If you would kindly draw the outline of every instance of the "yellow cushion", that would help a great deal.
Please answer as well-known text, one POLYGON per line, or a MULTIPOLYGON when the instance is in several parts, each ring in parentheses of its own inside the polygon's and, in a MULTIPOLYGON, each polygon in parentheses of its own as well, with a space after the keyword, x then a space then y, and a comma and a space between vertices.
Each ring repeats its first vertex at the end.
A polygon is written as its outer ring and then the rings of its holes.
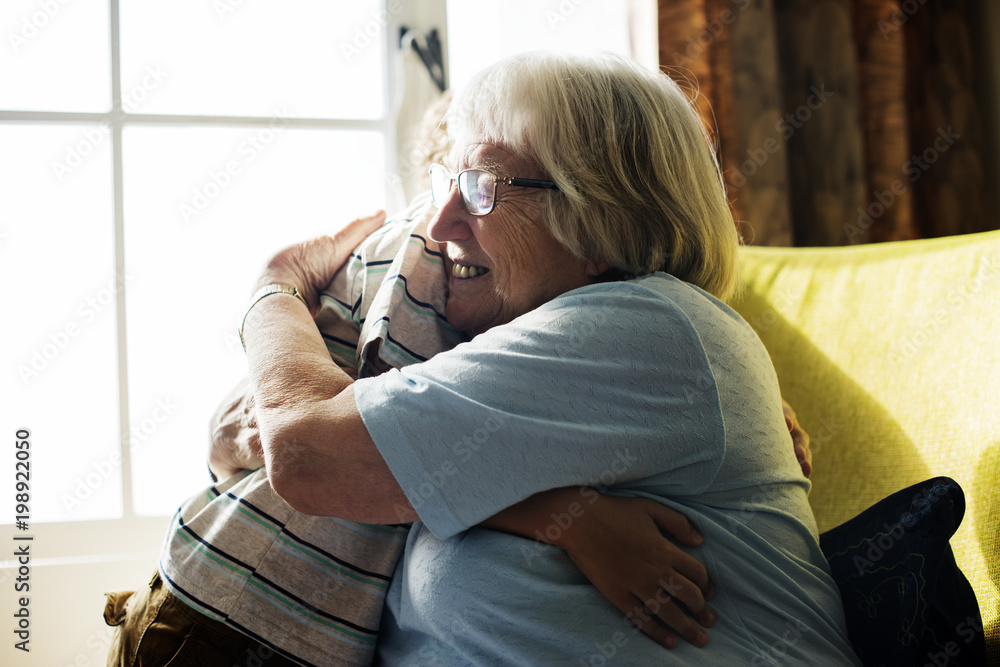
POLYGON ((889 494, 921 480, 941 475, 955 479, 966 492, 967 509, 963 524, 951 541, 957 561, 975 589, 986 628, 989 655, 1000 660, 1000 608, 1000 309, 1000 235, 999 231, 957 237, 835 248, 743 248, 742 267, 746 291, 732 304, 754 327, 772 355, 783 393, 811 437, 815 470, 810 498, 821 532, 842 523, 889 494))

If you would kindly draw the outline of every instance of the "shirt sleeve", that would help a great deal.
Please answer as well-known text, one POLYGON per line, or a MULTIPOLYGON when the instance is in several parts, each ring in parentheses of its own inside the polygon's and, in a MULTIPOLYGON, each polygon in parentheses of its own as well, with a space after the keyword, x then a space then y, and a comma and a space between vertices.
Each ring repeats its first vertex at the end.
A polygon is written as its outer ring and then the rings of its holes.
POLYGON ((395 215, 359 245, 320 295, 320 307, 314 319, 332 358, 342 365, 358 366, 360 331, 385 272, 395 256, 405 246, 409 228, 426 205, 423 199, 418 199, 411 207, 395 215))
POLYGON ((644 491, 665 495, 699 492, 710 484, 720 464, 725 445, 724 430, 715 381, 695 329, 683 311, 663 295, 625 282, 576 289, 509 323, 493 329, 426 362, 354 383, 358 409, 380 452, 425 525, 439 538, 447 538, 538 492, 563 486, 588 485, 602 489, 644 491))
POLYGON ((334 361, 341 365, 357 366, 357 348, 360 332, 361 305, 365 286, 365 247, 371 240, 367 240, 352 253, 347 262, 334 276, 331 282, 320 294, 320 304, 314 320, 334 361))

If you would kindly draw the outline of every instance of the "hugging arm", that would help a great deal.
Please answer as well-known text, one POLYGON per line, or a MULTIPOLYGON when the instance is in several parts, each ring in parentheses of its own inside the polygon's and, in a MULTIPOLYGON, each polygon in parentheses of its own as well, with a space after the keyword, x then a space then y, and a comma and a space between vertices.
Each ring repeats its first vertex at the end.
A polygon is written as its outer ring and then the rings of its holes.
MULTIPOLYGON (((678 635, 696 646, 705 646, 709 634, 702 628, 714 625, 715 613, 707 603, 715 593, 704 565, 679 548, 665 533, 684 546, 697 547, 705 541, 683 514, 650 499, 607 496, 586 487, 566 487, 538 493, 482 522, 481 526, 562 547, 570 559, 592 584, 640 630, 659 644, 672 649, 676 644, 678 635), (687 612, 674 601, 682 602, 687 612)), ((531 547, 526 547, 526 559, 531 557, 531 547)))
MULTIPOLYGON (((680 544, 694 548, 704 541, 683 515, 652 500, 606 496, 587 487, 555 489, 535 495, 485 520, 481 526, 560 547, 593 585, 639 629, 666 648, 676 645, 676 634, 701 647, 709 638, 699 624, 709 628, 714 621, 714 613, 707 604, 713 590, 704 566, 663 535, 667 533, 680 544), (699 613, 689 618, 672 600, 677 599, 699 613), (657 620, 648 614, 655 607, 657 620)), ((262 449, 248 379, 243 380, 227 395, 212 417, 209 467, 220 480, 240 470, 260 468, 263 464, 262 449)))
MULTIPOLYGON (((259 446, 272 488, 294 508, 308 514, 333 516, 370 523, 399 523, 419 518, 372 441, 358 411, 350 376, 333 363, 307 309, 294 297, 276 295, 260 301, 248 314, 245 336, 251 373, 250 387, 257 399, 256 411, 260 428, 259 446), (358 488, 357 479, 365 479, 364 488, 358 488)), ((645 499, 601 498, 568 529, 553 539, 546 536, 545 527, 567 507, 565 494, 580 493, 573 489, 557 489, 531 497, 485 521, 484 526, 532 538, 538 536, 566 550, 571 559, 605 596, 656 641, 669 646, 675 642, 667 629, 644 613, 649 601, 657 600, 658 618, 683 637, 701 646, 708 639, 673 600, 684 603, 700 624, 711 625, 715 616, 704 600, 712 594, 704 567, 664 537, 660 528, 670 531, 683 545, 694 546, 701 541, 690 535, 690 526, 681 514, 645 499)), ((290 248, 273 258, 258 285, 277 283, 299 286, 311 307, 317 304, 316 285, 326 285, 352 248, 370 231, 360 220, 336 238, 325 238, 290 248)), ((234 440, 238 451, 243 451, 239 438, 234 440)), ((245 440, 253 451, 253 438, 245 440)))

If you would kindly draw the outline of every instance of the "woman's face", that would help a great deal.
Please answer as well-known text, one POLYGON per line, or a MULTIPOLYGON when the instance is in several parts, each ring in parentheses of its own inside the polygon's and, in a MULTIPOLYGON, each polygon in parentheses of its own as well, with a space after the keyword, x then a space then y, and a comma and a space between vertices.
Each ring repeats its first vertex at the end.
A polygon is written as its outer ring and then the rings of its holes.
MULTIPOLYGON (((432 239, 444 245, 449 283, 446 315, 453 327, 473 335, 508 322, 565 292, 589 284, 602 268, 577 259, 548 232, 542 221, 542 202, 550 191, 497 184, 495 209, 485 216, 472 216, 465 209, 455 186, 429 225, 428 233, 432 239), (466 270, 475 277, 460 277, 466 270)), ((500 177, 548 178, 534 167, 502 147, 489 144, 473 144, 453 151, 453 163, 446 166, 455 173, 472 168, 484 169, 500 177)))

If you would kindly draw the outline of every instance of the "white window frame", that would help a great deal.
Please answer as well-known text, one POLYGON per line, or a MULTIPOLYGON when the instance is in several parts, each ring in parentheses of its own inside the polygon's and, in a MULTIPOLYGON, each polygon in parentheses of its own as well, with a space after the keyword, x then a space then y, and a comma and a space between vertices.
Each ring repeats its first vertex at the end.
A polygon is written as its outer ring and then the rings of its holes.
MULTIPOLYGON (((33 561, 33 566, 56 566, 143 559, 154 565, 170 516, 138 516, 133 509, 133 481, 128 436, 130 432, 126 316, 126 284, 116 290, 116 318, 119 406, 119 433, 123 434, 121 446, 122 517, 117 519, 32 523, 31 530, 35 543, 44 547, 33 561)), ((0 110, 0 123, 67 124, 103 125, 110 129, 113 177, 113 208, 116 275, 125 275, 123 191, 122 132, 125 126, 172 125, 265 128, 273 123, 273 117, 133 113, 122 110, 121 52, 119 0, 108 0, 110 7, 111 75, 112 110, 105 112, 61 112, 0 110)), ((381 14, 371 17, 382 29, 384 105, 382 116, 373 120, 353 119, 283 118, 290 128, 379 132, 385 137, 385 163, 387 171, 394 170, 397 160, 395 119, 392 115, 393 97, 400 88, 397 54, 400 26, 421 30, 438 29, 441 40, 445 41, 445 0, 383 0, 381 14)), ((402 194, 387 177, 385 181, 387 203, 390 207, 402 205, 402 194)), ((16 568, 13 560, 2 560, 0 564, 0 587, 6 587, 16 568)))

